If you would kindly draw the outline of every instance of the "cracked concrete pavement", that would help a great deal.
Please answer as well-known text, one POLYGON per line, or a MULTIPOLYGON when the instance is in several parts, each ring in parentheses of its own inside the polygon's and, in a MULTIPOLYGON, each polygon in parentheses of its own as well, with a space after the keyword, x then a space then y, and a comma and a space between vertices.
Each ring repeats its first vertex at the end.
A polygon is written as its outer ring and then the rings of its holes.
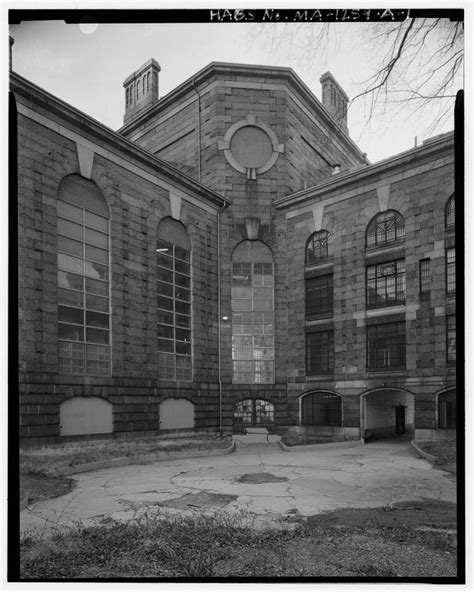
POLYGON ((407 440, 380 441, 350 448, 316 447, 312 450, 283 451, 273 439, 268 442, 254 438, 249 445, 244 437, 236 437, 237 447, 233 455, 173 460, 103 469, 75 475, 76 487, 65 496, 34 503, 20 513, 20 532, 41 531, 71 526, 75 523, 90 524, 104 518, 129 521, 145 508, 174 513, 250 512, 270 520, 284 516, 298 515, 307 516, 342 508, 362 508, 382 506, 409 500, 433 499, 456 502, 456 484, 451 475, 436 469, 427 461, 416 457, 407 440))

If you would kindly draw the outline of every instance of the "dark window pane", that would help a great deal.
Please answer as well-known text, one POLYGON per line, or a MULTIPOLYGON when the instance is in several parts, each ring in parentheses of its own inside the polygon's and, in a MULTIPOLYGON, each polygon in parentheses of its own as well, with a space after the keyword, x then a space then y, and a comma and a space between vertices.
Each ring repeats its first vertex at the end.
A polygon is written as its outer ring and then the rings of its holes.
POLYGON ((157 327, 157 333, 158 337, 163 338, 170 339, 174 339, 174 327, 166 325, 158 324, 157 327))
POLYGON ((176 259, 175 264, 175 270, 181 274, 189 276, 190 274, 190 264, 176 259))
POLYGON ((176 309, 175 309, 177 313, 181 314, 190 315, 191 313, 191 309, 190 304, 179 301, 175 302, 176 309))
POLYGON ((162 282, 157 282, 157 291, 158 295, 162 296, 166 296, 172 298, 173 296, 173 285, 162 282))
POLYGON ((58 234, 62 235, 82 241, 83 239, 83 229, 82 225, 59 218, 58 218, 57 222, 57 226, 58 234))
POLYGON ((108 220, 103 217, 87 211, 85 213, 85 225, 100 231, 104 233, 108 233, 108 220))
POLYGON ((70 325, 59 323, 58 326, 58 333, 59 339, 62 339, 74 341, 84 341, 84 331, 83 327, 78 326, 74 325, 70 325))
POLYGON ((107 298, 97 296, 88 294, 86 297, 86 308, 96 310, 103 312, 109 312, 109 303, 107 298))
POLYGON ((190 277, 186 276, 176 273, 175 276, 175 281, 176 285, 181 286, 185 288, 190 288, 190 277))
POLYGON ((190 259, 190 251, 175 245, 175 257, 178 259, 185 261, 189 261, 190 259))
POLYGON ((89 244, 93 245, 107 249, 108 247, 108 235, 89 228, 85 228, 85 242, 89 244))
POLYGON ((63 322, 80 324, 84 324, 84 319, 83 310, 81 309, 64 306, 58 306, 58 320, 63 322))
POLYGON ((102 249, 88 245, 86 245, 85 250, 85 255, 86 259, 87 259, 108 265, 109 261, 109 255, 108 250, 102 249))
POLYGON ((177 327, 186 328, 190 328, 191 326, 191 319, 189 316, 185 316, 177 314, 176 315, 176 325, 177 327))
POLYGON ((175 298, 181 300, 185 301, 190 302, 191 298, 191 294, 190 290, 188 290, 179 286, 176 286, 175 291, 175 298))
POLYGON ((83 243, 66 237, 58 236, 58 250, 63 252, 81 257, 83 256, 83 243))
POLYGON ((173 313, 171 312, 166 312, 161 310, 157 310, 157 319, 158 323, 161 323, 169 325, 173 325, 173 313))
POLYGON ((86 325, 91 326, 103 328, 109 328, 109 315, 97 312, 91 311, 86 311, 86 325))
POLYGON ((173 311, 173 299, 164 297, 165 296, 157 296, 157 307, 164 310, 173 311))
POLYGON ((179 354, 185 354, 190 355, 191 353, 191 343, 177 341, 176 344, 176 353, 179 354))
POLYGON ((161 338, 157 339, 157 345, 158 351, 164 352, 168 352, 173 353, 174 351, 174 341, 165 339, 159 339, 161 338))
POLYGON ((88 292, 99 295, 106 296, 108 295, 108 283, 96 280, 90 278, 86 278, 86 292, 88 292))
POLYGON ((173 272, 169 270, 161 268, 157 268, 157 279, 168 283, 173 283, 174 279, 173 272))
POLYGON ((91 343, 108 344, 109 342, 109 331, 107 330, 98 329, 86 328, 86 341, 91 343))
POLYGON ((163 268, 173 269, 173 258, 169 256, 165 255, 167 254, 157 252, 157 262, 158 266, 165 267, 163 268))
POLYGON ((78 222, 82 224, 83 218, 83 209, 60 200, 58 200, 57 205, 57 212, 59 216, 78 222))
POLYGON ((83 294, 80 292, 73 291, 61 288, 58 288, 58 303, 61 304, 78 307, 83 307, 83 294))

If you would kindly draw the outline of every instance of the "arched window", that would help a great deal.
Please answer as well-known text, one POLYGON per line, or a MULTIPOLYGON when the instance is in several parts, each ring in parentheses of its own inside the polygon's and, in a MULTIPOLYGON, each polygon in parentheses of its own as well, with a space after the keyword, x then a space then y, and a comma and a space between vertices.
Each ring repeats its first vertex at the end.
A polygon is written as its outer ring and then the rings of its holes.
POLYGON ((273 257, 270 249, 263 242, 246 240, 240 243, 234 251, 232 259, 232 339, 233 383, 274 383, 274 294, 273 257))
POLYGON ((366 245, 367 247, 384 245, 404 238, 405 233, 404 217, 396 211, 390 210, 379 214, 372 219, 367 228, 366 237, 366 245))
POLYGON ((445 224, 447 228, 452 226, 454 229, 455 223, 455 195, 453 194, 449 199, 446 204, 445 211, 445 224))
POLYGON ((59 348, 59 372, 66 374, 101 376, 110 375, 110 303, 109 284, 110 280, 109 263, 109 210, 101 191, 93 182, 76 175, 69 175, 59 184, 57 205, 58 259, 58 326, 59 348))
POLYGON ((188 381, 192 380, 191 304, 191 245, 185 227, 179 222, 171 218, 164 218, 158 226, 156 254, 157 263, 157 344, 160 378, 171 380, 179 380, 188 381))
POLYGON ((151 74, 149 71, 147 74, 147 92, 149 92, 150 88, 150 78, 151 74))
POLYGON ((341 397, 335 394, 327 392, 319 392, 304 396, 302 400, 302 425, 329 426, 342 426, 342 408, 341 397))
POLYGON ((456 428, 456 389, 452 389, 438 395, 438 427, 442 429, 456 428))
POLYGON ((305 264, 312 264, 332 256, 333 252, 333 245, 332 236, 327 230, 321 230, 312 234, 309 238, 306 244, 305 255, 305 264))

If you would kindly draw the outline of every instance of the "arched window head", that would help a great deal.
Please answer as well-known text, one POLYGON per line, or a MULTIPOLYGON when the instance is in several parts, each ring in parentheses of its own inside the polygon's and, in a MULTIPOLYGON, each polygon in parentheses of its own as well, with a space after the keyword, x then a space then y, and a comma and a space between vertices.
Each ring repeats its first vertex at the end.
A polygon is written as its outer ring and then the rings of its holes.
POLYGON ((445 212, 445 223, 446 227, 450 227, 454 228, 455 224, 455 195, 453 194, 449 199, 446 205, 445 212))
POLYGON ((376 246, 380 246, 394 242, 398 240, 404 239, 405 233, 404 217, 399 213, 393 210, 389 210, 379 214, 372 219, 367 228, 366 239, 366 247, 376 246))
POLYGON ((108 376, 110 372, 110 300, 109 239, 109 209, 99 188, 91 181, 76 175, 70 175, 62 180, 58 189, 57 212, 58 310, 59 370, 64 374, 96 376, 108 376))
POLYGON ((156 247, 157 269, 157 344, 159 368, 159 377, 163 379, 188 381, 192 380, 191 303, 191 244, 185 227, 179 222, 171 218, 164 218, 158 226, 156 247))
POLYGON ((333 242, 331 233, 325 230, 315 232, 311 235, 306 244, 305 257, 305 261, 306 265, 315 263, 333 256, 333 242))

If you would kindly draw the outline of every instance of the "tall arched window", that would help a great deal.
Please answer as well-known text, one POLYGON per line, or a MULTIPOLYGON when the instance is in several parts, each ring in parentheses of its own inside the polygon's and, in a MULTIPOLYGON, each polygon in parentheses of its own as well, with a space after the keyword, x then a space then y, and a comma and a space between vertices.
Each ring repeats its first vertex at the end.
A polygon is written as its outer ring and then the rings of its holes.
POLYGON ((438 398, 438 428, 443 429, 456 428, 456 389, 452 389, 440 394, 438 398))
POLYGON ((455 198, 454 193, 447 202, 445 209, 445 224, 447 228, 451 227, 454 228, 455 224, 455 198))
POLYGON ((59 372, 66 374, 100 376, 110 375, 110 303, 109 284, 110 280, 109 263, 109 210, 101 191, 93 182, 76 175, 70 175, 61 181, 58 192, 57 213, 58 248, 58 326, 59 348, 59 372))
POLYGON ((191 244, 184 226, 179 222, 171 218, 164 218, 158 226, 156 251, 157 263, 157 344, 160 378, 171 380, 179 380, 188 381, 192 380, 191 306, 191 244))
POLYGON ((305 255, 305 264, 311 264, 329 258, 333 253, 333 245, 332 236, 327 230, 321 230, 312 234, 309 238, 306 244, 305 255))
POLYGON ((371 220, 367 228, 366 237, 366 245, 367 247, 384 245, 404 238, 405 234, 405 228, 403 216, 397 212, 389 209, 388 211, 380 213, 371 220))
POLYGON ((273 258, 271 251, 263 242, 246 240, 240 243, 234 251, 232 259, 232 339, 233 383, 274 383, 274 291, 273 258))

